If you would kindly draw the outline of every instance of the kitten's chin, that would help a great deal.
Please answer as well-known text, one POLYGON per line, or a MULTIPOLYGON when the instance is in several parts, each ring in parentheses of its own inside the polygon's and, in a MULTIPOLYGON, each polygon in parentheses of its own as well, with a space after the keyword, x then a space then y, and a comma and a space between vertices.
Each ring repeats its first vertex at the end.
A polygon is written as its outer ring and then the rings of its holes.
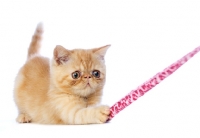
POLYGON ((91 94, 95 92, 96 91, 92 88, 90 87, 92 86, 86 86, 86 87, 82 89, 78 89, 74 90, 74 94, 84 97, 87 97, 91 94))

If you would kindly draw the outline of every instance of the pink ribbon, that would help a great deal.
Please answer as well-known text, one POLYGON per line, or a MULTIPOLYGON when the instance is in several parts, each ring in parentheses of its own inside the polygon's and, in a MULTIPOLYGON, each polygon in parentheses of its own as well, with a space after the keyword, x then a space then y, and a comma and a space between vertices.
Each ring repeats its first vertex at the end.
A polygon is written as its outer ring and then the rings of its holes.
POLYGON ((200 46, 196 48, 191 52, 184 56, 176 62, 171 65, 163 70, 163 71, 158 73, 153 77, 141 85, 136 89, 131 91, 130 93, 113 105, 110 109, 110 115, 108 121, 110 120, 117 114, 125 108, 135 101, 140 97, 144 95, 144 94, 150 90, 174 72, 191 58, 200 51, 200 46))

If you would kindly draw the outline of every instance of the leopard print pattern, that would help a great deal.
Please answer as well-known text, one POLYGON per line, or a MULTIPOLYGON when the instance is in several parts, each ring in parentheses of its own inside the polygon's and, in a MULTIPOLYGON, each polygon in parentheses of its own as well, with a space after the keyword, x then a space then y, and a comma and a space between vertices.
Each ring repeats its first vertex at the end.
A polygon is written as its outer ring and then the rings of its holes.
POLYGON ((196 54, 200 51, 200 46, 196 48, 191 52, 184 56, 179 60, 163 70, 163 71, 158 73, 153 77, 141 85, 135 90, 133 90, 127 95, 119 101, 113 105, 110 109, 110 115, 108 121, 112 119, 112 118, 126 107, 135 101, 140 97, 144 95, 144 94, 150 90, 174 72, 180 67, 184 64, 196 54))

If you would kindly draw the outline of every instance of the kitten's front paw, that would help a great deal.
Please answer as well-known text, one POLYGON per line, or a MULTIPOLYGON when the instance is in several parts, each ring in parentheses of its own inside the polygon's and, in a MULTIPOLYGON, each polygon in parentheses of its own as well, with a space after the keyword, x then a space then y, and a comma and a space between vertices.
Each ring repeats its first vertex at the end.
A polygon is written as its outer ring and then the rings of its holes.
POLYGON ((96 123, 105 123, 107 120, 109 116, 110 112, 110 108, 108 106, 102 105, 104 106, 100 106, 96 108, 96 115, 95 113, 96 117, 95 115, 96 121, 96 123))

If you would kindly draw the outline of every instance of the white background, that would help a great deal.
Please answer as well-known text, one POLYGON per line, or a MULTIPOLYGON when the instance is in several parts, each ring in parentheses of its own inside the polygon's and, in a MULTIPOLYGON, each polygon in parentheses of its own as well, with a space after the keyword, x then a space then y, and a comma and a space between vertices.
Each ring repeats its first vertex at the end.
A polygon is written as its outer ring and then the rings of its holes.
POLYGON ((69 126, 26 124, 18 124, 14 121, 17 116, 17 111, 13 99, 13 87, 16 74, 25 61, 28 47, 30 41, 33 33, 38 22, 43 22, 45 31, 43 41, 42 54, 51 58, 54 47, 59 44, 69 49, 78 48, 91 48, 111 44, 106 56, 107 74, 107 80, 104 92, 102 103, 111 106, 132 90, 181 57, 200 45, 200 0, 161 0, 97 0, 62 0, 0 0, 0 106, 0 137, 54 137, 117 137, 152 138, 200 138, 200 54, 198 54, 173 74, 131 105, 118 114, 110 123, 99 125, 75 126, 69 126))

